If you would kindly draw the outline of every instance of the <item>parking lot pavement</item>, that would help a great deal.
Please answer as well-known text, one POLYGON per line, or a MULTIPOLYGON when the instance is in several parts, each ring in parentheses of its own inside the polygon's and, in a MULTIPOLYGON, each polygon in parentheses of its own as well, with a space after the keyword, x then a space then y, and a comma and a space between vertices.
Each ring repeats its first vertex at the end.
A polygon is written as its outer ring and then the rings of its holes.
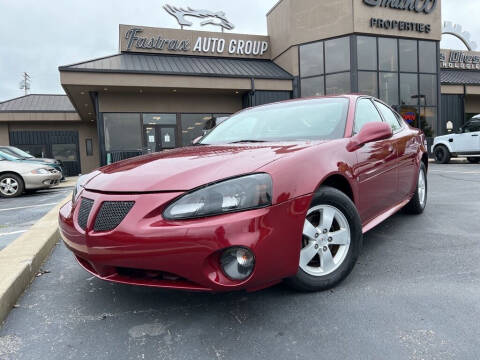
POLYGON ((57 187, 46 190, 42 190, 31 194, 26 194, 20 197, 8 199, 0 198, 0 250, 5 247, 26 231, 38 220, 46 214, 60 201, 67 196, 68 193, 72 191, 71 187, 57 187))
POLYGON ((44 268, 52 272, 37 278, 8 318, 0 332, 0 359, 13 359, 277 359, 479 359, 480 309, 480 227, 478 218, 480 206, 480 165, 461 164, 443 165, 431 164, 429 178, 429 206, 422 216, 396 215, 366 234, 362 256, 350 277, 337 288, 323 293, 296 293, 281 285, 254 293, 207 294, 178 292, 106 283, 92 277, 78 266, 69 252, 60 243, 44 268))

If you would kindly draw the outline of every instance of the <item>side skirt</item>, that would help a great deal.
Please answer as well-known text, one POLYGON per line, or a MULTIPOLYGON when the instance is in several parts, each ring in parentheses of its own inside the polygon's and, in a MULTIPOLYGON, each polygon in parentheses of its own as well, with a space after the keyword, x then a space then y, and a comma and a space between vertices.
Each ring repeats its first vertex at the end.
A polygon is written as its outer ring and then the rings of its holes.
POLYGON ((400 210, 406 205, 407 205, 410 200, 410 198, 408 198, 395 206, 369 221, 363 225, 362 232, 365 233, 369 231, 391 216, 400 210))

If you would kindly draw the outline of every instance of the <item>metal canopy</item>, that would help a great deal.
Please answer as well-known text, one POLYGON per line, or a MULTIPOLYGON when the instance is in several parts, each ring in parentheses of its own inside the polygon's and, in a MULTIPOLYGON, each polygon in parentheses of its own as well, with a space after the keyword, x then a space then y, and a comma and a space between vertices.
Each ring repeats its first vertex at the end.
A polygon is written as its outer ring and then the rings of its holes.
POLYGON ((0 103, 0 112, 76 112, 76 111, 69 99, 66 95, 31 94, 5 101, 0 103))
POLYGON ((480 72, 476 71, 456 70, 441 70, 441 85, 480 85, 480 72))
POLYGON ((114 73, 132 73, 149 74, 227 77, 270 79, 290 80, 294 77, 270 60, 206 57, 170 55, 120 53, 116 55, 71 65, 59 67, 59 71, 114 73))

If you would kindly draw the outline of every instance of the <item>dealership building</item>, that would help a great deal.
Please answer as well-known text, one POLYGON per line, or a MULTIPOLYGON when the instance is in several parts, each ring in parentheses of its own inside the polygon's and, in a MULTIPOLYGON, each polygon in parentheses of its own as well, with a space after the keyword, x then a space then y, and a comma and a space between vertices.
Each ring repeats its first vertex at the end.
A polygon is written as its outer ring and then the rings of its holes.
MULTIPOLYGON (((0 143, 17 146, 37 156, 56 157, 64 162, 70 175, 87 172, 99 166, 142 154, 185 146, 216 124, 217 119, 226 117, 244 108, 293 98, 348 93, 362 93, 378 97, 397 109, 408 122, 423 129, 429 138, 458 129, 470 115, 480 113, 480 53, 439 49, 443 30, 440 0, 280 0, 267 14, 268 36, 239 34, 221 31, 211 32, 124 25, 119 25, 119 53, 106 57, 59 67, 61 85, 67 95, 29 95, 0 103, 0 143)), ((233 27, 224 16, 203 10, 197 13, 170 7, 180 24, 186 26, 193 16, 210 17, 207 22, 225 29, 233 27)))

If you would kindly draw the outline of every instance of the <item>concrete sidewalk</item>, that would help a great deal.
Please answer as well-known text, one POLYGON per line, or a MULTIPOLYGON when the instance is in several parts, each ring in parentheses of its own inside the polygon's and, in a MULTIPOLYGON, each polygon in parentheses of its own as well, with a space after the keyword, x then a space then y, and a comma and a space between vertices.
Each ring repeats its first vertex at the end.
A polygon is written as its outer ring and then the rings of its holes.
MULTIPOLYGON (((40 269, 44 261, 48 257, 59 238, 58 227, 58 214, 60 207, 70 199, 71 193, 57 204, 53 209, 37 222, 26 232, 2 250, 0 252, 0 324, 2 323, 23 292, 28 286, 40 269)), ((69 184, 72 182, 64 182, 69 184)))

